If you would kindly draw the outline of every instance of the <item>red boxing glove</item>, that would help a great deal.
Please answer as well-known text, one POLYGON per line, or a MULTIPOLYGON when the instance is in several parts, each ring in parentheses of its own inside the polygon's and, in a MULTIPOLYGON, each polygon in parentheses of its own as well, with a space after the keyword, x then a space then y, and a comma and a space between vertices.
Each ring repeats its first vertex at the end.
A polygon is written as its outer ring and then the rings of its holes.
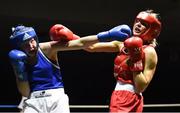
POLYGON ((49 33, 51 40, 55 41, 59 41, 66 42, 72 40, 80 38, 76 35, 74 34, 73 33, 73 32, 66 27, 60 24, 55 24, 57 25, 52 26, 50 29, 49 33))
POLYGON ((135 72, 139 71, 143 71, 143 65, 142 58, 141 60, 134 62, 130 62, 129 60, 129 69, 134 72, 137 71, 135 72))
POLYGON ((124 45, 128 51, 130 59, 129 58, 129 62, 130 70, 133 71, 142 71, 143 69, 143 64, 142 60, 144 56, 143 54, 144 54, 142 50, 143 42, 141 38, 137 37, 132 37, 130 38, 129 38, 124 41, 124 45))

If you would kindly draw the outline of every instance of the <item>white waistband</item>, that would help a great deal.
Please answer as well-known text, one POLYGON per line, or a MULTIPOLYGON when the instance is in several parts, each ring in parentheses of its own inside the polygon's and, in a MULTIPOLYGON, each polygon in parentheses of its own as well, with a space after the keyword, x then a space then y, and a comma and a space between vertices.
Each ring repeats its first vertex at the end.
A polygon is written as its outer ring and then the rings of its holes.
POLYGON ((122 81, 117 81, 116 85, 115 90, 124 90, 128 91, 135 92, 135 88, 132 84, 124 83, 120 82, 122 81))
POLYGON ((51 96, 56 95, 64 94, 64 88, 58 88, 56 89, 49 89, 45 90, 35 91, 31 93, 30 98, 38 98, 51 96))

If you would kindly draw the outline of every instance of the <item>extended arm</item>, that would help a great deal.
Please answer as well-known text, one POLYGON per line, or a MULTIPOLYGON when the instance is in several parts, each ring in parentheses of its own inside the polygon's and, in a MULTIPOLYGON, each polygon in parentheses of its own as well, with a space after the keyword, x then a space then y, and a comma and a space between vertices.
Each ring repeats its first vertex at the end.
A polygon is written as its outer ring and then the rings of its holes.
MULTIPOLYGON (((55 36, 60 36, 58 37, 55 37, 56 40, 54 42, 53 40, 51 43, 51 47, 53 47, 55 51, 59 51, 74 50, 85 49, 94 44, 99 42, 103 43, 101 45, 106 42, 115 41, 115 40, 118 41, 123 41, 127 38, 130 37, 131 33, 131 29, 126 25, 120 25, 116 27, 115 27, 108 31, 98 33, 97 35, 94 35, 82 37, 78 39, 74 40, 70 40, 65 43, 62 43, 62 42, 57 40, 59 37, 59 40, 61 40, 62 32, 58 32, 59 34, 55 36)), ((63 32, 63 35, 66 35, 67 37, 71 36, 69 35, 70 33, 72 37, 72 34, 69 32, 63 32)), ((65 27, 63 28, 67 30, 65 27)), ((53 32, 55 31, 50 31, 53 32)))

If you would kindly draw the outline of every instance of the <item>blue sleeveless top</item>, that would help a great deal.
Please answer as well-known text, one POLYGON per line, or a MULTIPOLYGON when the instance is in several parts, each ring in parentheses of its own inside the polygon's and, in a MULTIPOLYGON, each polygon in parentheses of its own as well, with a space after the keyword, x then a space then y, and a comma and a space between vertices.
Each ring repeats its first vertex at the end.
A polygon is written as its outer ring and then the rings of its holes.
POLYGON ((37 55, 37 63, 34 65, 28 65, 27 72, 28 70, 28 79, 30 86, 30 87, 31 92, 34 91, 50 89, 54 89, 64 87, 62 79, 62 76, 60 72, 60 68, 59 66, 54 64, 44 55, 40 49, 39 48, 37 55))

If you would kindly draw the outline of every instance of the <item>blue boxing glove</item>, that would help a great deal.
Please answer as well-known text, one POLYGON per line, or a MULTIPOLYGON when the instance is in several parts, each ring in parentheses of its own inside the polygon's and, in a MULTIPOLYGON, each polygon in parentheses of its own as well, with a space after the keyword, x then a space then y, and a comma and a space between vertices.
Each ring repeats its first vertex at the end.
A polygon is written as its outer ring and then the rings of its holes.
POLYGON ((23 81, 27 81, 28 80, 27 75, 27 73, 25 69, 25 61, 27 57, 27 55, 22 51, 14 49, 15 50, 11 50, 9 53, 9 58, 12 65, 14 69, 16 75, 18 79, 19 80, 23 81))
POLYGON ((131 30, 129 26, 124 24, 125 25, 120 25, 116 27, 115 27, 112 29, 108 31, 98 33, 97 36, 98 40, 101 42, 113 41, 114 40, 123 41, 131 36, 132 34, 131 30))

